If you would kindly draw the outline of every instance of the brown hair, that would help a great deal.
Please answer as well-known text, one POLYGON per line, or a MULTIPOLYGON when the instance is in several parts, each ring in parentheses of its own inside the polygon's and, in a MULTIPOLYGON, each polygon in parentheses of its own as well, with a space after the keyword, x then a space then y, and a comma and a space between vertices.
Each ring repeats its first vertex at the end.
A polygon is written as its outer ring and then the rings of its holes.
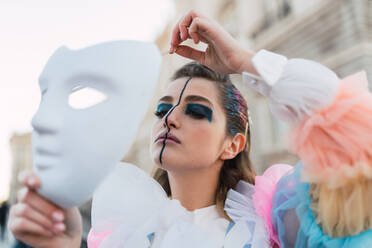
MULTIPOLYGON (((245 135, 247 140, 244 149, 232 159, 228 160, 225 160, 220 172, 219 181, 216 194, 216 204, 219 211, 228 219, 231 219, 225 214, 224 207, 228 189, 234 189, 239 181, 243 180, 249 183, 254 184, 255 171, 254 170, 249 157, 250 149, 250 132, 248 112, 248 108, 245 100, 238 89, 232 84, 229 75, 221 74, 212 70, 205 66, 195 62, 192 62, 185 65, 175 72, 172 78, 174 80, 184 77, 197 77, 207 79, 215 83, 219 95, 220 103, 224 110, 226 117, 226 135, 233 137, 236 133, 241 133, 245 135)), ((154 179, 157 180, 166 192, 168 196, 171 196, 171 192, 167 172, 158 167, 154 174, 154 179)))

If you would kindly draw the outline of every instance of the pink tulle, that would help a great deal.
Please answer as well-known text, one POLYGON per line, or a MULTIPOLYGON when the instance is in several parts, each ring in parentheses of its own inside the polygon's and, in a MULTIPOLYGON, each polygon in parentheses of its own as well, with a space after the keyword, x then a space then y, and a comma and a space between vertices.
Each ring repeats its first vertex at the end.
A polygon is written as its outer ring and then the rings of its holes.
POLYGON ((88 248, 98 248, 99 246, 106 237, 112 233, 112 231, 102 232, 104 233, 99 233, 97 234, 93 232, 93 229, 91 229, 88 235, 87 240, 88 248))
POLYGON ((326 182, 330 187, 335 188, 344 185, 350 180, 360 176, 372 178, 372 95, 368 90, 368 82, 365 72, 360 72, 342 80, 338 94, 333 103, 328 107, 318 111, 306 119, 298 126, 293 129, 290 135, 290 143, 291 149, 303 160, 304 171, 302 175, 305 181, 318 183, 322 182, 326 182))
POLYGON ((280 179, 282 177, 290 171, 294 167, 284 164, 276 164, 267 169, 262 176, 255 176, 255 192, 253 196, 254 205, 257 213, 264 218, 266 228, 270 236, 270 241, 272 246, 276 245, 280 247, 280 244, 278 236, 274 229, 271 219, 272 199, 277 183, 280 179))

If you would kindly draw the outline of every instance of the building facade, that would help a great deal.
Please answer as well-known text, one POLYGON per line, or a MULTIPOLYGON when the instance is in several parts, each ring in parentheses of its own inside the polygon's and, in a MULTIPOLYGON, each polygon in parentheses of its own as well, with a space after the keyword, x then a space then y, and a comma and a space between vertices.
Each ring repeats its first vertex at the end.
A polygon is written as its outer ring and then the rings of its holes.
MULTIPOLYGON (((171 27, 191 8, 215 20, 221 24, 245 47, 255 51, 265 49, 282 54, 290 58, 304 58, 317 61, 327 66, 336 72, 341 78, 345 76, 362 70, 366 70, 370 83, 372 79, 372 1, 368 0, 322 0, 307 1, 303 0, 266 0, 258 1, 236 0, 210 0, 206 1, 188 0, 175 0, 176 14, 174 19, 157 39, 157 43, 161 51, 169 50, 171 27)), ((256 169, 260 174, 269 166, 276 163, 284 163, 295 164, 298 159, 285 148, 285 141, 283 137, 287 128, 286 124, 273 118, 269 110, 267 100, 249 89, 242 84, 240 75, 232 75, 233 81, 243 94, 248 104, 253 122, 252 129, 252 149, 251 158, 256 169)), ((127 160, 139 165, 148 171, 152 170, 153 166, 148 149, 149 145, 149 133, 154 119, 149 113, 143 123, 137 140, 127 160)), ((154 110, 155 102, 169 83, 172 73, 182 65, 190 61, 177 55, 165 55, 163 62, 163 68, 155 95, 150 113, 154 110)), ((185 43, 199 49, 206 49, 203 44, 196 46, 189 40, 185 43)))

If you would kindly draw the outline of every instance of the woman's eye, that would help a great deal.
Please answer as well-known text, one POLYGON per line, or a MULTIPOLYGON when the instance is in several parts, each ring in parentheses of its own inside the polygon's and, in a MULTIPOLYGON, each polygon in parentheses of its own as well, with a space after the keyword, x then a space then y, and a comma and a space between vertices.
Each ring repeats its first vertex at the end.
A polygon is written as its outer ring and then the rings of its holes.
POLYGON ((157 116, 159 118, 163 118, 169 111, 172 107, 172 104, 166 104, 162 103, 164 104, 159 104, 156 111, 154 112, 155 116, 157 116))
POLYGON ((202 119, 206 117, 204 114, 191 110, 190 110, 186 113, 193 117, 197 119, 202 119))
POLYGON ((212 111, 210 108, 200 104, 188 104, 186 108, 185 114, 189 115, 193 118, 198 119, 202 119, 206 118, 210 123, 212 120, 212 111))
POLYGON ((165 116, 168 111, 155 111, 154 113, 157 117, 161 118, 165 116))

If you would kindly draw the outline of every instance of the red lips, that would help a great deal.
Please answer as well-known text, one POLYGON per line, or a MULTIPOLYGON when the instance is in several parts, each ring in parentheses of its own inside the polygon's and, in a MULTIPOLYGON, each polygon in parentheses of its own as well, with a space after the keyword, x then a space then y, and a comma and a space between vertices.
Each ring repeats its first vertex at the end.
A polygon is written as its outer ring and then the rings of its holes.
POLYGON ((166 134, 168 132, 164 132, 160 134, 155 141, 155 142, 159 140, 159 139, 163 139, 168 138, 166 139, 172 140, 177 143, 179 144, 181 143, 179 139, 177 137, 170 133, 166 134))

